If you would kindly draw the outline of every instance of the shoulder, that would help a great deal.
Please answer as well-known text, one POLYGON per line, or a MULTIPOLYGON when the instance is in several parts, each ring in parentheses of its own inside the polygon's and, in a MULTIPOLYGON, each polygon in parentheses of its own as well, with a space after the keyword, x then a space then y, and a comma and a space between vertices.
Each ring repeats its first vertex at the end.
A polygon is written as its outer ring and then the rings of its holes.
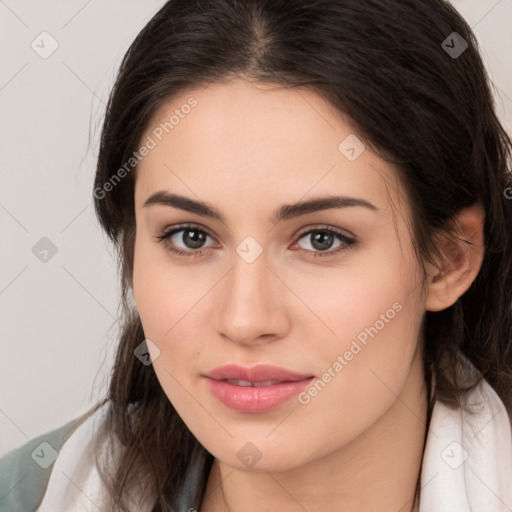
POLYGON ((22 511, 29 512, 36 510, 44 495, 53 468, 53 464, 56 459, 61 448, 67 440, 86 418, 96 411, 96 407, 84 415, 74 419, 59 427, 31 439, 23 445, 8 452, 0 460, 0 512, 22 511))

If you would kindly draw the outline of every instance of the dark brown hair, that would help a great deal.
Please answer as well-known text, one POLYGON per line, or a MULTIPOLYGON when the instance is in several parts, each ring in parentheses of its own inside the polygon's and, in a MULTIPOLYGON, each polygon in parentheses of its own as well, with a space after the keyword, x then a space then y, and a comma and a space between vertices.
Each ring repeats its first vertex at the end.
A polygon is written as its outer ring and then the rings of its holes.
POLYGON ((417 254, 424 261, 439 261, 438 233, 456 236, 450 221, 458 211, 479 201, 485 209, 485 252, 482 268, 469 290, 451 307, 439 312, 426 312, 423 327, 425 376, 435 376, 434 400, 441 401, 452 406, 460 403, 460 397, 485 377, 512 413, 511 297, 512 293, 512 201, 505 196, 511 185, 510 151, 512 145, 496 115, 491 88, 472 30, 448 2, 438 0, 169 0, 143 28, 125 55, 107 105, 94 184, 95 208, 100 224, 116 247, 121 271, 122 300, 121 331, 117 356, 109 383, 107 429, 123 448, 115 474, 105 474, 115 504, 123 511, 129 491, 139 485, 154 502, 154 511, 187 511, 200 506, 213 458, 192 435, 162 390, 152 366, 144 366, 133 353, 145 338, 139 315, 129 299, 132 275, 135 233, 134 188, 136 169, 114 182, 115 175, 137 150, 148 124, 161 105, 187 90, 237 77, 294 88, 303 87, 317 93, 354 123, 363 142, 386 161, 393 163, 413 210, 412 231, 417 254), (459 56, 447 51, 446 39, 454 47, 454 31, 469 45, 459 56), (479 372, 471 376, 461 364, 463 354, 479 372))

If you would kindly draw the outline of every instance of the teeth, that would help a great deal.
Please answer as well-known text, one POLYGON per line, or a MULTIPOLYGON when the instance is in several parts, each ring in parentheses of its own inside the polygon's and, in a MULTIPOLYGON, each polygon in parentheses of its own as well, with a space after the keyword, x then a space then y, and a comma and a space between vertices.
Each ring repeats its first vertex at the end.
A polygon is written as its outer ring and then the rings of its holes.
POLYGON ((269 381, 259 382, 254 382, 253 385, 254 387, 269 386, 274 385, 279 383, 281 381, 275 380, 267 380, 269 381))
POLYGON ((258 387, 275 385, 280 383, 280 381, 276 380, 271 380, 260 382, 254 382, 242 380, 234 379, 226 379, 226 383, 227 382, 234 385, 245 387, 258 387))
POLYGON ((226 382, 239 386, 249 387, 252 386, 253 383, 250 381, 241 380, 233 379, 227 379, 226 382))

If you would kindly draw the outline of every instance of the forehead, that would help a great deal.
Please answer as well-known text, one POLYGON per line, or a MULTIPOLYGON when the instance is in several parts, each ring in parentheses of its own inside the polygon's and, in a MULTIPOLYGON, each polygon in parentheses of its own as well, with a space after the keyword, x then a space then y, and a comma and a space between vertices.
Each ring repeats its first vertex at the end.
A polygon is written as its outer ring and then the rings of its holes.
POLYGON ((322 195, 335 191, 350 196, 364 196, 385 211, 388 201, 388 194, 399 193, 396 171, 362 144, 350 121, 314 92, 236 79, 190 90, 163 104, 150 121, 142 139, 152 138, 154 146, 137 166, 136 202, 140 203, 150 193, 164 189, 176 189, 221 202, 241 198, 245 201, 257 197, 282 203, 284 194, 292 203, 308 195, 322 195))

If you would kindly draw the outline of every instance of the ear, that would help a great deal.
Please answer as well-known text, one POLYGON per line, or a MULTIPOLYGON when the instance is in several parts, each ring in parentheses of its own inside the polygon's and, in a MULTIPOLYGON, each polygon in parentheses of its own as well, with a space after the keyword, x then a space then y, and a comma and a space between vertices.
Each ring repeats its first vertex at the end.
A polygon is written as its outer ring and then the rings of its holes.
POLYGON ((441 252, 444 256, 437 269, 432 264, 427 264, 428 278, 428 288, 425 305, 427 311, 439 311, 447 308, 454 304, 469 288, 475 279, 482 265, 484 254, 484 232, 485 210, 481 204, 477 203, 462 210, 454 218, 455 224, 459 229, 458 234, 459 240, 451 238, 444 240, 441 252))

